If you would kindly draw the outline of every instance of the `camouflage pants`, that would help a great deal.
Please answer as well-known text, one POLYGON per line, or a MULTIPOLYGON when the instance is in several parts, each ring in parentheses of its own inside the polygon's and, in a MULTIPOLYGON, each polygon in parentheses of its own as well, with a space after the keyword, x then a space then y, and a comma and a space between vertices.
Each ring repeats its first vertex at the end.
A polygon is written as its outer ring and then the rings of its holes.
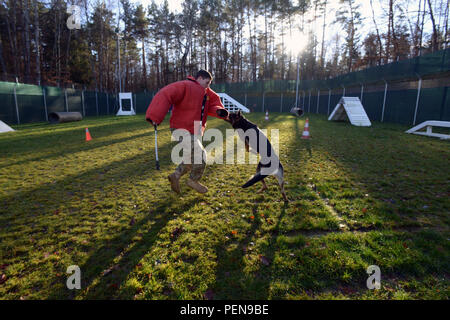
MULTIPOLYGON (((190 133, 191 158, 190 164, 183 162, 174 170, 182 176, 190 171, 190 178, 195 181, 199 181, 203 175, 206 165, 206 152, 201 142, 197 137, 190 133), (201 159, 201 163, 195 163, 194 158, 195 152, 202 152, 201 159), (194 149, 195 144, 197 144, 198 148, 194 149)), ((197 158, 200 158, 200 155, 197 155, 197 158)), ((175 129, 171 129, 172 132, 175 129)), ((181 142, 181 137, 180 140, 181 142)))

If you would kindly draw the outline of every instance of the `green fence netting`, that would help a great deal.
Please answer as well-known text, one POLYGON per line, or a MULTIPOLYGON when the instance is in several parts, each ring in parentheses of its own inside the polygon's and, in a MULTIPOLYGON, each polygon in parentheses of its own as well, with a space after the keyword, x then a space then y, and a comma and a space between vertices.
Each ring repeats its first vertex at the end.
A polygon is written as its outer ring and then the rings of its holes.
MULTIPOLYGON (((450 96, 448 89, 450 82, 450 48, 427 55, 343 75, 332 79, 303 81, 299 82, 297 105, 301 106, 308 112, 329 115, 343 95, 359 97, 371 121, 379 121, 399 123, 410 125, 428 120, 439 120, 450 121, 450 96)), ((6 82, 0 82, 0 120, 10 124, 14 124, 47 121, 48 113, 60 111, 78 111, 85 117, 109 115, 115 115, 119 109, 118 95, 109 93, 84 90, 64 89, 53 87, 44 87, 6 82)), ((254 112, 288 112, 295 106, 296 80, 265 80, 256 82, 212 84, 212 89, 218 92, 226 93, 254 112)), ((133 102, 137 114, 145 113, 155 93, 146 91, 132 94, 133 102)))

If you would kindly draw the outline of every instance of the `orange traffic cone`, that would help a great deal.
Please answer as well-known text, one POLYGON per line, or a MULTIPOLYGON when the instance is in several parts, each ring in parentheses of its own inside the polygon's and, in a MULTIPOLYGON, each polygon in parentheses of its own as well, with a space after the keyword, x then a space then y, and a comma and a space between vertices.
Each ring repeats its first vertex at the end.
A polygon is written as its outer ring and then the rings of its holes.
POLYGON ((303 133, 301 138, 304 139, 310 139, 311 137, 309 131, 309 120, 310 119, 306 118, 306 121, 303 133))
POLYGON ((88 141, 92 140, 91 136, 89 132, 88 128, 86 128, 86 141, 88 141))
POLYGON ((266 111, 265 120, 268 121, 269 121, 269 113, 270 112, 266 111))

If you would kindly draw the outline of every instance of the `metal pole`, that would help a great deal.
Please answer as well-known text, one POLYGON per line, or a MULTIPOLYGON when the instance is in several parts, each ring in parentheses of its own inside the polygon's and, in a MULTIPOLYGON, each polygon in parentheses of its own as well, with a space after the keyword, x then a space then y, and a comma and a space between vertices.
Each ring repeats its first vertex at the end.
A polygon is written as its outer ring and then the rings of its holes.
POLYGON ((85 101, 84 94, 84 90, 82 90, 82 94, 81 99, 82 97, 82 103, 83 117, 85 117, 85 101))
POLYGON ((245 93, 245 100, 244 104, 247 108, 247 93, 245 93))
POLYGON ((109 95, 110 94, 106 93, 107 101, 107 113, 109 116, 109 95))
POLYGON ((345 93, 346 91, 345 86, 341 85, 343 88, 343 97, 345 97, 345 93))
POLYGON ((306 94, 304 90, 302 90, 303 92, 303 106, 302 106, 304 110, 306 110, 305 103, 305 98, 306 94))
POLYGON ((361 82, 361 98, 360 96, 361 104, 363 100, 364 86, 361 82))
POLYGON ((98 103, 98 93, 96 90, 96 108, 97 116, 99 116, 98 103))
POLYGON ((45 89, 46 88, 42 87, 43 95, 44 106, 45 112, 46 120, 48 123, 48 112, 47 108, 46 97, 45 89))
POLYGON ((154 125, 155 135, 155 149, 156 165, 156 170, 160 170, 160 167, 158 155, 158 151, 157 136, 157 125, 154 125))
POLYGON ((15 105, 16 109, 17 123, 20 124, 19 110, 18 105, 17 98, 16 89, 17 83, 14 87, 14 93, 15 105))
MULTIPOLYGON (((120 45, 119 36, 120 12, 120 5, 119 0, 118 1, 118 7, 119 13, 118 17, 117 34, 117 47, 118 65, 118 74, 119 88, 119 92, 122 92, 121 78, 120 61, 120 45)), ((109 106, 108 109, 109 111, 109 106)))
POLYGON ((69 111, 68 106, 67 91, 67 89, 65 89, 64 92, 65 96, 65 100, 66 112, 67 112, 69 111))
POLYGON ((265 106, 264 104, 265 100, 264 102, 265 98, 265 92, 263 92, 263 96, 262 107, 262 112, 264 112, 264 108, 265 106))
POLYGON ((310 112, 311 102, 311 90, 309 90, 309 101, 308 108, 308 112, 310 112))
POLYGON ((296 88, 296 94, 295 107, 297 107, 298 103, 298 93, 299 77, 299 69, 300 57, 298 54, 297 65, 297 71, 296 88))
POLYGON ((386 101, 387 91, 388 86, 387 82, 383 79, 383 80, 385 83, 384 101, 383 102, 382 113, 381 122, 385 121, 384 120, 385 105, 386 101))
POLYGON ((330 109, 331 95, 331 90, 329 87, 329 95, 328 104, 328 108, 327 115, 331 114, 330 113, 330 111, 329 113, 330 109))
POLYGON ((282 112, 283 102, 283 93, 281 93, 281 97, 280 108, 280 112, 282 112))
POLYGON ((320 95, 320 90, 319 88, 318 93, 317 108, 316 114, 317 113, 318 115, 319 111, 319 107, 320 95))
POLYGON ((417 96, 415 111, 414 116, 414 120, 413 125, 417 124, 416 123, 417 114, 418 108, 420 97, 422 83, 422 79, 418 74, 419 80, 417 96))

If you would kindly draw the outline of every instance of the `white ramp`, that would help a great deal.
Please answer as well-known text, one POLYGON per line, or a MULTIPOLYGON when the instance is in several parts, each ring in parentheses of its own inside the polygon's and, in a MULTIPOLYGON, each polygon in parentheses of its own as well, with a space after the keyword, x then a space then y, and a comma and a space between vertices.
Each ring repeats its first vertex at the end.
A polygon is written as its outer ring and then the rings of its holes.
POLYGON ((360 101, 358 97, 342 97, 329 117, 328 120, 333 120, 337 121, 344 120, 349 120, 353 126, 371 126, 371 122, 366 113, 363 106, 360 101))
POLYGON ((13 129, 2 121, 0 119, 0 133, 14 131, 16 130, 13 129))
POLYGON ((226 109, 230 112, 236 112, 239 110, 244 111, 242 112, 248 113, 251 111, 250 110, 240 103, 225 93, 217 93, 221 99, 222 103, 226 109))
POLYGON ((118 116, 125 115, 136 115, 133 105, 132 93, 127 92, 129 93, 119 93, 119 109, 116 115, 118 116), (125 103, 122 102, 125 101, 125 103))
POLYGON ((448 121, 441 121, 429 120, 431 121, 426 121, 406 131, 406 133, 410 133, 427 136, 432 137, 436 137, 445 140, 450 139, 450 135, 446 134, 433 133, 432 128, 433 126, 450 128, 450 122, 448 121), (423 132, 417 131, 422 129, 424 129, 422 128, 426 127, 426 131, 421 131, 423 132))

